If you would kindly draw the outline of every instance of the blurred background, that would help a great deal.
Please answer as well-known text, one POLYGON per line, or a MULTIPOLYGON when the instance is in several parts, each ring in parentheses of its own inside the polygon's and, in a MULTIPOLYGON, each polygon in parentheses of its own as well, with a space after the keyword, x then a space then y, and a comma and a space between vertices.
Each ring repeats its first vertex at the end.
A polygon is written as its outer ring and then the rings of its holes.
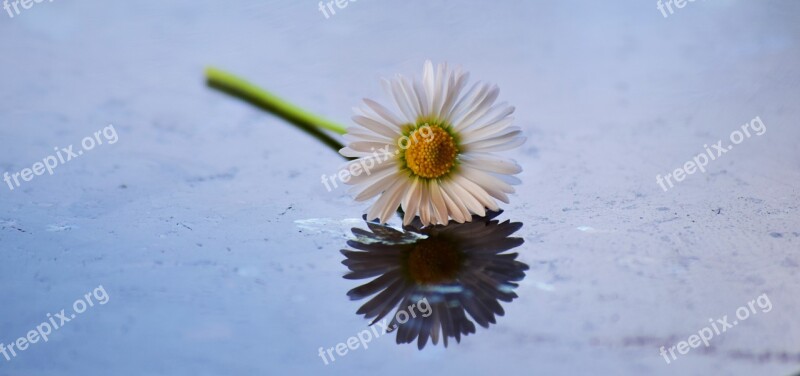
POLYGON ((9 344, 102 285, 109 298, 9 360, 0 356, 0 375, 402 375, 431 371, 440 374, 788 375, 800 370, 800 208, 800 109, 800 3, 796 1, 695 1, 662 14, 655 1, 524 1, 491 2, 354 0, 326 18, 316 1, 74 1, 37 2, 1 10, 0 22, 0 173, 20 171, 112 124, 119 137, 15 188, 0 185, 0 343, 9 344), (346 124, 362 97, 384 100, 378 79, 399 73, 419 76, 425 59, 462 65, 475 79, 497 83, 501 100, 517 106, 516 122, 529 136, 524 147, 504 154, 523 166, 522 183, 499 219, 521 222, 519 260, 530 266, 503 318, 448 347, 399 345, 388 335, 325 366, 318 353, 367 328, 368 321, 354 314, 360 305, 344 295, 359 283, 345 279, 341 252, 367 205, 354 202, 344 189, 327 192, 319 176, 336 172, 342 159, 317 141, 272 115, 205 86, 203 70, 209 64, 234 72, 306 108, 346 124), (667 365, 658 348, 674 345, 765 293, 774 305, 667 365), (758 115, 767 132, 750 138, 665 192, 655 180, 679 167, 758 115))

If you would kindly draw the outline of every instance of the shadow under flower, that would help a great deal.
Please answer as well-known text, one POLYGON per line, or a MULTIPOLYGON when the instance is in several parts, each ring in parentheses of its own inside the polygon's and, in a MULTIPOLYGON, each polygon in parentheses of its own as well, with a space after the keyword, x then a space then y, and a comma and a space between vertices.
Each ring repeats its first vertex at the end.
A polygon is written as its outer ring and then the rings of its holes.
POLYGON ((504 316, 504 310, 498 301, 509 302, 518 297, 513 291, 524 277, 529 266, 516 260, 518 253, 503 253, 524 243, 523 238, 508 237, 521 228, 523 223, 493 220, 502 212, 488 212, 486 217, 473 216, 472 222, 423 227, 418 218, 402 231, 376 223, 368 222, 369 231, 357 228, 351 230, 357 239, 348 241, 348 246, 357 250, 341 250, 346 259, 342 263, 351 270, 343 278, 355 280, 378 277, 346 293, 353 301, 371 297, 356 313, 364 315, 373 325, 397 308, 386 332, 397 331, 396 342, 400 344, 417 340, 419 350, 425 346, 429 337, 435 346, 441 337, 445 348, 450 337, 460 342, 461 336, 476 332, 474 321, 485 328, 496 322, 495 316, 504 316), (418 315, 398 315, 412 305, 420 305, 424 302, 426 306, 418 315))

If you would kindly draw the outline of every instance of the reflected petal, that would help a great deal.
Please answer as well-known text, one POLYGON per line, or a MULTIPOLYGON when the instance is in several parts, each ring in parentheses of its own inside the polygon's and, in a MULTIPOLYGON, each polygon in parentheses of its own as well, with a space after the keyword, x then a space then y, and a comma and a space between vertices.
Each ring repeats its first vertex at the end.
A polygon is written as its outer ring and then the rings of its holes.
POLYGON ((524 277, 528 266, 516 260, 518 253, 504 253, 523 244, 524 239, 508 237, 521 228, 523 224, 494 220, 501 212, 487 212, 485 217, 473 216, 471 222, 460 223, 453 221, 446 225, 423 227, 419 219, 415 219, 401 231, 390 227, 371 222, 366 223, 369 230, 354 228, 355 240, 347 241, 351 249, 341 250, 346 259, 341 262, 351 270, 343 277, 352 280, 374 278, 368 282, 352 289, 346 294, 353 300, 370 299, 356 311, 376 323, 394 310, 387 332, 396 331, 397 344, 417 342, 418 349, 424 348, 429 341, 435 345, 441 340, 446 348, 451 337, 460 343, 462 335, 476 333, 475 323, 486 328, 505 312, 500 302, 509 302, 518 297, 513 291, 524 277))

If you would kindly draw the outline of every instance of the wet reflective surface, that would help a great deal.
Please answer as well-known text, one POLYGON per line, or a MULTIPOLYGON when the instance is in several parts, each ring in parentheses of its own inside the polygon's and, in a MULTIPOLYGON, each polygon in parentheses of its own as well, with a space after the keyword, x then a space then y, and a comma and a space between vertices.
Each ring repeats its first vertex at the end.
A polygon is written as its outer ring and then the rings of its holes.
POLYGON ((476 333, 475 321, 484 328, 496 323, 496 316, 503 316, 505 311, 499 302, 511 303, 518 296, 514 292, 529 266, 516 260, 518 254, 505 252, 522 244, 524 239, 509 236, 521 228, 523 224, 492 220, 501 213, 490 213, 483 217, 474 216, 472 222, 460 223, 453 221, 446 226, 434 226, 422 228, 419 218, 401 231, 382 225, 367 222, 370 231, 352 229, 356 239, 348 241, 348 245, 359 251, 341 250, 347 259, 342 262, 351 271, 343 277, 352 280, 377 277, 368 283, 350 290, 347 295, 353 300, 370 299, 357 311, 374 324, 393 312, 397 307, 388 324, 389 329, 397 332, 396 339, 397 344, 416 342, 419 349, 424 348, 429 338, 435 346, 440 339, 447 348, 449 337, 461 342, 461 336, 476 333), (417 315, 410 316, 414 305, 423 310, 417 315))
MULTIPOLYGON (((788 375, 800 369, 800 165, 800 111, 800 1, 694 1, 665 19, 652 1, 357 1, 327 20, 314 2, 247 0, 93 1, 41 1, 12 19, 0 10, 0 173, 19 171, 113 123, 120 141, 96 149, 11 191, 0 180, 0 343, 9 345, 101 284, 109 297, 9 362, 0 357, 0 376, 127 375, 403 375, 434 372, 439 375, 706 375, 788 375), (382 98, 379 77, 417 74, 425 59, 461 64, 473 78, 499 84, 501 100, 516 106, 515 121, 529 137, 524 147, 504 154, 522 165, 521 183, 497 220, 525 224, 506 239, 523 238, 525 243, 498 255, 518 253, 516 260, 530 267, 512 292, 520 296, 511 302, 496 299, 505 314, 464 307, 464 318, 474 323, 475 333, 435 345, 395 344, 399 330, 339 356, 336 346, 374 326, 357 310, 381 292, 351 302, 345 293, 376 278, 348 279, 340 249, 368 252, 346 245, 355 226, 375 234, 360 218, 367 204, 354 202, 342 187, 328 192, 319 177, 336 173, 343 160, 316 140, 269 115, 205 86, 203 68, 213 63, 332 119, 347 123, 361 98, 382 98), (655 176, 673 171, 757 115, 765 122, 767 133, 747 140, 664 193, 655 176), (733 318, 737 309, 766 292, 773 305, 667 365, 658 348, 675 346, 723 315, 733 318), (335 360, 322 361, 318 350, 334 347, 335 360)), ((438 269, 415 269, 416 280, 440 283, 462 271, 445 253, 438 269)))

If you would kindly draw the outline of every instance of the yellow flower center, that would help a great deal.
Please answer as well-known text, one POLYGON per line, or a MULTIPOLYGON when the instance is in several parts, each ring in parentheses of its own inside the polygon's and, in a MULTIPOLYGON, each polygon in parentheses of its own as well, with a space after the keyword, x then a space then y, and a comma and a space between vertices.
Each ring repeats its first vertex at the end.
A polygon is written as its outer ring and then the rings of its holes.
POLYGON ((462 265, 462 256, 455 246, 448 241, 442 239, 431 238, 419 241, 415 246, 409 253, 406 267, 408 274, 415 283, 422 284, 436 284, 454 281, 457 277, 462 265))
POLYGON ((405 151, 405 159, 407 167, 416 175, 425 178, 438 178, 448 173, 454 165, 458 151, 455 140, 449 133, 440 127, 436 126, 424 126, 414 131, 409 137, 408 146, 405 151))

